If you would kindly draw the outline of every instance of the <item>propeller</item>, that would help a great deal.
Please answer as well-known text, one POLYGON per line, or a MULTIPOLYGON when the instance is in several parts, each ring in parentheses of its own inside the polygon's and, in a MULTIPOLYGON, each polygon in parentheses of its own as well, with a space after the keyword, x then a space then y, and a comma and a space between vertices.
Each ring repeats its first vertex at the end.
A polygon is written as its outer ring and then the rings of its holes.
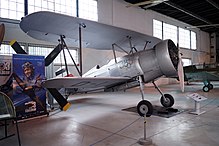
POLYGON ((183 66, 182 59, 181 55, 182 57, 182 52, 181 54, 179 50, 179 57, 178 70, 178 76, 179 78, 181 91, 184 92, 184 71, 183 66))

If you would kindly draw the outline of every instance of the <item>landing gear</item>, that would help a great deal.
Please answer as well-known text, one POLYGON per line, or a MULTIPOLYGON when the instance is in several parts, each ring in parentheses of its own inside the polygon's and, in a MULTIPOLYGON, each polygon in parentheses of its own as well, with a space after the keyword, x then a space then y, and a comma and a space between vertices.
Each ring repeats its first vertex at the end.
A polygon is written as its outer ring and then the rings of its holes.
POLYGON ((147 100, 143 100, 139 102, 137 106, 137 111, 139 115, 143 117, 144 116, 146 115, 146 117, 150 117, 151 116, 153 112, 153 108, 152 104, 148 101, 147 100))
POLYGON ((153 111, 153 107, 151 103, 149 101, 145 100, 144 99, 144 84, 141 76, 139 76, 140 89, 142 98, 142 101, 139 102, 137 106, 137 111, 139 115, 144 117, 146 114, 146 117, 150 117, 152 115, 153 111))
POLYGON ((162 96, 161 97, 160 101, 162 106, 164 107, 168 107, 168 108, 173 106, 174 104, 174 99, 172 95, 168 94, 163 94, 162 92, 157 85, 153 82, 152 82, 157 90, 159 91, 162 96))
POLYGON ((210 90, 214 89, 213 88, 213 85, 212 84, 208 84, 210 90))
POLYGON ((160 100, 161 104, 165 107, 172 107, 174 104, 174 99, 172 95, 168 94, 164 94, 161 98, 160 100), (163 96, 164 96, 164 97, 163 98, 163 96))
POLYGON ((209 92, 210 88, 209 90, 208 86, 204 85, 206 86, 203 86, 203 91, 205 92, 209 92))
MULTIPOLYGON (((144 99, 144 84, 141 76, 139 76, 140 89, 142 97, 142 101, 139 102, 137 106, 137 111, 140 116, 145 116, 146 114, 146 117, 150 117, 152 115, 153 111, 153 107, 151 103, 149 101, 145 100, 144 99)), ((159 91, 162 96, 160 100, 160 101, 162 105, 163 106, 167 108, 172 107, 174 104, 174 99, 172 95, 168 94, 163 94, 162 92, 154 82, 152 82, 157 90, 159 91)))
POLYGON ((211 83, 207 82, 208 83, 203 86, 203 90, 204 92, 208 92, 213 89, 213 85, 211 83))

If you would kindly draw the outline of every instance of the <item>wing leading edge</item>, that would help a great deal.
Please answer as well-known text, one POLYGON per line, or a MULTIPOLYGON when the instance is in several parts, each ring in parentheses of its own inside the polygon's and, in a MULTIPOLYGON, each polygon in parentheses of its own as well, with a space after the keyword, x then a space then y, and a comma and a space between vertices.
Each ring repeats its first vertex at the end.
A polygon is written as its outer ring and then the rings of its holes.
POLYGON ((58 39, 60 39, 60 35, 65 35, 67 44, 78 47, 79 35, 78 33, 79 29, 79 25, 83 24, 87 27, 82 28, 82 34, 83 48, 88 48, 86 47, 105 50, 111 49, 113 44, 115 43, 127 51, 131 50, 130 49, 130 45, 127 37, 131 37, 131 41, 133 46, 140 49, 144 48, 146 41, 151 43, 147 43, 147 48, 151 48, 160 41, 160 39, 144 34, 137 32, 104 24, 92 21, 79 18, 47 11, 39 11, 41 12, 36 12, 26 16, 21 19, 20 25, 21 29, 30 36, 36 39, 49 41, 54 42, 58 42, 58 39))

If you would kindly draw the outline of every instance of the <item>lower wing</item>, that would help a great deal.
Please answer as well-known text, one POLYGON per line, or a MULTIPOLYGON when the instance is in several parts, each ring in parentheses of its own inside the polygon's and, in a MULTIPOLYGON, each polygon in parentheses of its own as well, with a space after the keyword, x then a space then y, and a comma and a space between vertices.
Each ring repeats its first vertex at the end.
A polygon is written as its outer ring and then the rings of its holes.
POLYGON ((54 78, 47 80, 42 83, 42 86, 46 88, 90 88, 88 89, 95 88, 104 88, 116 85, 122 83, 123 83, 129 80, 131 78, 125 77, 63 77, 59 78, 54 78))

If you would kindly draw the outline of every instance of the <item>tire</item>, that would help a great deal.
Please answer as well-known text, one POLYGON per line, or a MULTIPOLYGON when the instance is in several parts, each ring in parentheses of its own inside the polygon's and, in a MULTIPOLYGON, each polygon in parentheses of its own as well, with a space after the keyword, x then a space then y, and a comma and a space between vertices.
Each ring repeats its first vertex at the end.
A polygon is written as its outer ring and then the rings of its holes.
POLYGON ((137 106, 137 111, 139 115, 143 117, 146 113, 146 117, 150 117, 151 116, 153 112, 153 108, 152 104, 148 101, 147 100, 143 100, 139 102, 137 106))
POLYGON ((163 107, 172 107, 174 104, 174 99, 172 95, 168 94, 164 94, 164 97, 165 98, 161 97, 160 101, 163 107), (166 103, 164 99, 164 98, 166 99, 166 103))
POLYGON ((203 91, 205 92, 209 92, 210 88, 209 90, 209 87, 205 85, 204 87, 203 85, 203 91))
POLYGON ((213 89, 213 84, 209 84, 207 85, 210 91, 211 90, 213 89))

